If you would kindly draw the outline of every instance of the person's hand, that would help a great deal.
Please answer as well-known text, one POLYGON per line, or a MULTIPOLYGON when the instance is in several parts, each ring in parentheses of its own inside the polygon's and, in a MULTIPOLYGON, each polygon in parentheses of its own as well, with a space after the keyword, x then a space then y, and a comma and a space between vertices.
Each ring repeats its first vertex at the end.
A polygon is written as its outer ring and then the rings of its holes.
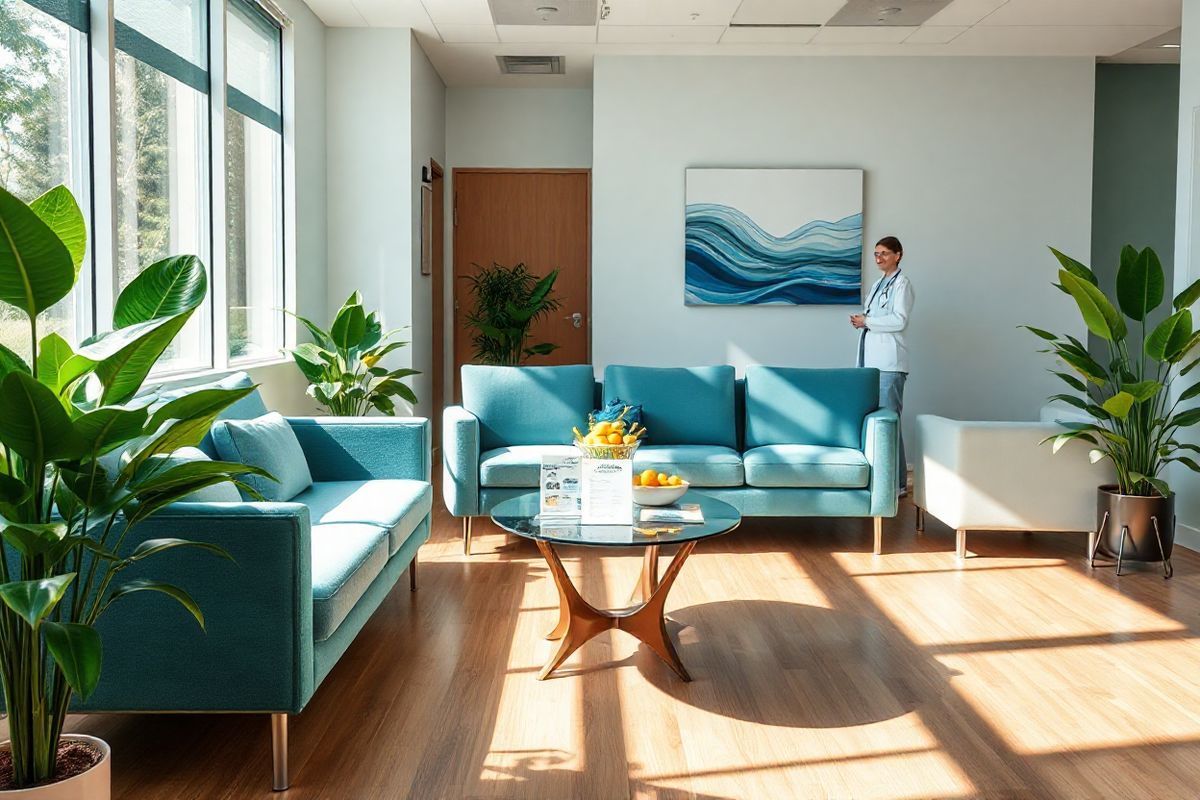
POLYGON ((856 329, 862 329, 866 327, 865 315, 861 314, 851 314, 850 319, 851 325, 856 329))

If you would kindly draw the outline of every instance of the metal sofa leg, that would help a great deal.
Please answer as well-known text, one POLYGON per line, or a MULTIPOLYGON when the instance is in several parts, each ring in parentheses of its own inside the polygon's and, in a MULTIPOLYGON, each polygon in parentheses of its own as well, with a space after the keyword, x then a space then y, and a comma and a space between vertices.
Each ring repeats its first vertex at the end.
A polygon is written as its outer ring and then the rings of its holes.
POLYGON ((415 554, 409 566, 410 591, 414 593, 417 589, 417 555, 415 554))
POLYGON ((464 555, 471 555, 472 524, 472 517, 467 516, 463 518, 462 528, 464 555))
POLYGON ((914 506, 915 510, 915 528, 918 533, 923 533, 925 529, 925 511, 918 506, 914 506))
POLYGON ((882 517, 877 516, 873 518, 874 522, 874 554, 879 555, 882 553, 882 526, 883 522, 882 517))
POLYGON ((271 715, 273 774, 273 791, 286 791, 289 787, 288 762, 288 714, 277 713, 271 715))
POLYGON ((956 531, 956 555, 959 560, 962 560, 966 558, 966 543, 967 531, 964 529, 960 529, 956 531))

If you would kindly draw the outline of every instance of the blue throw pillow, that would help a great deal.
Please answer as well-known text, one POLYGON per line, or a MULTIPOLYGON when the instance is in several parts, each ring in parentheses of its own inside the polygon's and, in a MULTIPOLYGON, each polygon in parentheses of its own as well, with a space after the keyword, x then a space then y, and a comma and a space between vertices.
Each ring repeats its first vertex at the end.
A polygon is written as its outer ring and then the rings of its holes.
POLYGON ((613 398, 600 410, 593 412, 593 418, 596 422, 605 421, 612 422, 621 416, 622 410, 629 406, 623 417, 628 429, 634 423, 642 424, 642 405, 624 402, 619 398, 613 398))
POLYGON ((312 477, 303 451, 291 427, 279 413, 272 412, 255 419, 245 420, 220 420, 212 427, 212 436, 221 460, 245 464, 261 468, 275 477, 275 481, 260 476, 246 475, 243 481, 259 492, 266 501, 280 502, 290 500, 313 484, 312 477))

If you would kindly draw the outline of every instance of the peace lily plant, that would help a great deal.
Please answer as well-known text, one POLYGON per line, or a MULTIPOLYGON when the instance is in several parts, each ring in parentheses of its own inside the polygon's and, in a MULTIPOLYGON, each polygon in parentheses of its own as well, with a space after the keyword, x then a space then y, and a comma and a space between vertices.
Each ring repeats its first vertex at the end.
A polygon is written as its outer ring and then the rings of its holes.
POLYGON ((203 301, 207 290, 206 270, 195 256, 173 256, 149 266, 119 295, 113 313, 115 330, 88 338, 76 349, 53 331, 39 338, 38 315, 66 297, 77 283, 87 238, 83 216, 70 192, 60 185, 28 205, 0 188, 0 300, 25 317, 32 357, 29 361, 0 345, 0 531, 6 558, 0 558, 0 678, 8 717, 14 789, 54 781, 58 744, 73 692, 87 699, 101 678, 102 644, 94 625, 120 599, 136 592, 156 591, 176 600, 204 627, 204 615, 184 588, 144 578, 124 579, 125 570, 145 560, 176 548, 197 547, 228 558, 217 546, 178 539, 156 539, 126 546, 129 532, 164 507, 200 489, 261 470, 225 462, 178 463, 168 457, 178 448, 198 444, 220 412, 253 389, 206 389, 168 400, 138 394, 154 365, 203 301))
POLYGON ((1051 438, 1055 452, 1071 440, 1080 439, 1092 444, 1091 461, 1112 460, 1122 495, 1169 498, 1172 490, 1161 476, 1166 466, 1174 461, 1200 473, 1200 465, 1185 452, 1200 453, 1200 446, 1179 440, 1180 431, 1200 423, 1200 408, 1183 408, 1188 401, 1200 395, 1200 382, 1176 392, 1174 382, 1191 372, 1200 361, 1192 356, 1200 338, 1200 331, 1194 331, 1191 307, 1200 297, 1200 280, 1174 297, 1172 313, 1147 334, 1147 317, 1164 302, 1165 276, 1159 258, 1150 247, 1139 251, 1127 245, 1121 252, 1116 288, 1116 306, 1100 289, 1095 275, 1088 267, 1051 247, 1061 266, 1057 287, 1073 296, 1089 331, 1107 344, 1108 361, 1105 365, 1093 357, 1083 343, 1070 335, 1060 336, 1038 328, 1024 326, 1049 344, 1049 349, 1076 373, 1054 372, 1078 394, 1059 394, 1049 398, 1073 405, 1092 417, 1091 423, 1064 423, 1069 430, 1051 438))

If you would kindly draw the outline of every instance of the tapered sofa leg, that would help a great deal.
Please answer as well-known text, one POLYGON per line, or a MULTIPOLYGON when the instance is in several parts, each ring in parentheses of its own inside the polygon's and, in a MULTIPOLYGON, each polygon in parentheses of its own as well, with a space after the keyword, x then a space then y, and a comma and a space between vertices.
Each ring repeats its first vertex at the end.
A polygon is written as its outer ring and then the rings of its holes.
POLYGON ((959 560, 965 559, 967 554, 966 543, 967 531, 963 529, 956 530, 956 555, 959 560))
POLYGON ((882 553, 882 545, 883 521, 882 517, 877 516, 873 518, 874 522, 874 554, 879 555, 882 553))
POLYGON ((273 774, 273 790, 282 791, 289 789, 288 760, 288 714, 277 713, 271 715, 273 774))
POLYGON ((409 567, 410 589, 411 593, 417 591, 417 555, 414 554, 413 559, 410 563, 409 567))
POLYGON ((925 529, 925 512, 920 506, 914 506, 916 519, 916 532, 923 533, 925 529))
POLYGON ((466 515, 463 519, 462 527, 464 555, 471 555, 472 524, 472 517, 466 515))

